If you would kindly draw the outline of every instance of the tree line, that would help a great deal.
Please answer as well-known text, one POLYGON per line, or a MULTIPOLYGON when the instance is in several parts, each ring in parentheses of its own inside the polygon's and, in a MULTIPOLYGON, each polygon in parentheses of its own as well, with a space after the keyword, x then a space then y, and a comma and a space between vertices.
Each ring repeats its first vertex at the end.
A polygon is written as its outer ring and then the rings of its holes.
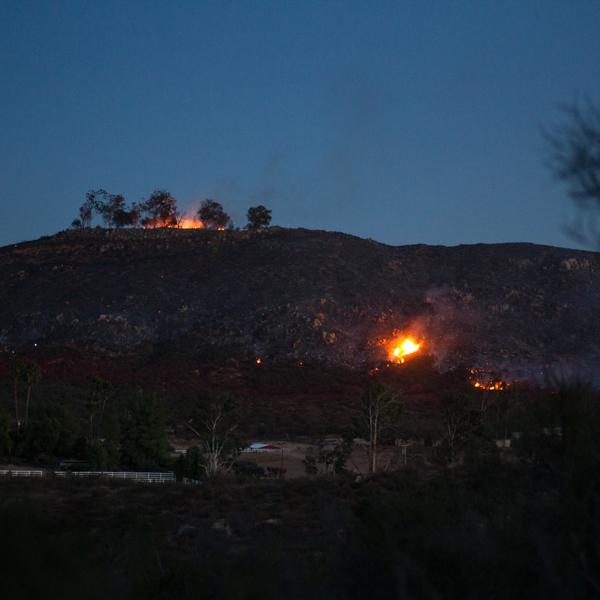
MULTIPOLYGON (((316 439, 306 452, 304 463, 306 475, 341 475, 348 472, 354 450, 361 446, 366 453, 368 475, 393 469, 402 463, 403 440, 422 438, 430 464, 442 467, 496 459, 500 453, 495 440, 509 440, 512 431, 521 431, 520 438, 510 440, 526 461, 546 460, 550 455, 573 454, 581 466, 596 450, 594 431, 600 424, 597 396, 587 383, 555 380, 552 384, 553 391, 540 392, 514 386, 504 391, 477 391, 466 382, 441 392, 437 410, 424 421, 416 419, 400 386, 376 380, 367 386, 359 402, 351 425, 341 432, 341 439, 316 439)), ((242 433, 245 418, 235 397, 225 392, 214 392, 200 396, 184 422, 180 423, 194 437, 190 450, 174 463, 169 456, 166 413, 162 403, 154 393, 120 390, 102 378, 95 378, 77 392, 78 402, 68 402, 38 390, 43 376, 37 362, 12 355, 9 366, 8 388, 11 396, 13 416, 0 406, 0 456, 15 460, 49 461, 62 457, 85 461, 90 468, 103 470, 122 467, 141 469, 175 466, 180 476, 212 479, 235 475, 264 476, 254 464, 240 462, 240 453, 246 441, 242 433)))
MULTIPOLYGON (((186 216, 178 210, 176 199, 166 190, 157 189, 145 200, 128 204, 123 195, 110 193, 103 189, 87 191, 83 204, 79 207, 79 216, 71 222, 71 226, 76 229, 83 229, 91 227, 95 216, 100 217, 107 228, 143 227, 148 228, 178 228, 186 216)), ((221 230, 234 228, 234 222, 224 209, 221 203, 211 199, 204 199, 194 216, 208 229, 221 230)), ((271 210, 262 205, 258 205, 249 208, 247 212, 247 223, 244 229, 257 230, 268 227, 271 222, 271 210)))
POLYGON ((4 406, 0 406, 0 457, 15 462, 56 463, 62 458, 72 459, 78 469, 107 470, 123 467, 135 469, 177 468, 178 476, 215 478, 226 475, 234 470, 234 464, 243 445, 238 429, 241 417, 237 399, 226 393, 214 393, 199 398, 193 413, 185 425, 196 438, 196 445, 178 461, 171 460, 167 435, 168 427, 165 407, 156 394, 143 391, 125 391, 117 389, 111 382, 96 376, 71 401, 53 398, 45 389, 43 395, 37 389, 42 381, 42 370, 36 362, 13 354, 9 360, 8 381, 12 395, 13 413, 12 417, 4 406))
POLYGON ((0 456, 15 461, 26 460, 38 462, 55 461, 60 458, 73 458, 93 469, 107 470, 121 465, 133 468, 158 468, 168 464, 168 449, 166 417, 162 404, 155 394, 139 391, 127 394, 124 400, 118 401, 116 391, 109 381, 96 377, 83 391, 83 400, 77 408, 72 403, 50 398, 39 398, 36 389, 42 381, 42 370, 36 362, 12 354, 9 366, 9 378, 14 414, 13 419, 4 407, 0 407, 0 456))

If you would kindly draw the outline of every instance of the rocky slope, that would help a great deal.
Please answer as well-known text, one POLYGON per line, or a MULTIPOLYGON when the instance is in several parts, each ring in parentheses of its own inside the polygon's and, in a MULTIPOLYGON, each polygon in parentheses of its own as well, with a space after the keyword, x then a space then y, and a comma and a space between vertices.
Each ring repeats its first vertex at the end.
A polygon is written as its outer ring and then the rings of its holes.
POLYGON ((300 361, 326 362, 359 368, 386 358, 385 342, 398 330, 418 336, 443 366, 461 363, 533 373, 555 363, 579 365, 593 371, 600 362, 600 254, 529 244, 468 245, 452 247, 418 245, 393 247, 339 233, 275 228, 258 233, 188 230, 72 231, 0 249, 0 344, 4 350, 30 351, 35 346, 53 354, 72 351, 95 355, 154 355, 172 351, 194 358, 300 361))

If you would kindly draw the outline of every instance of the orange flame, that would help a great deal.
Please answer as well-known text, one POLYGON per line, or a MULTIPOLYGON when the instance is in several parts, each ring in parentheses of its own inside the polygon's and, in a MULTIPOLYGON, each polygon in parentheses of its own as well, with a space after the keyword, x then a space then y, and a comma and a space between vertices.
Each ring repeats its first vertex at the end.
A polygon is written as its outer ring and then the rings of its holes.
POLYGON ((196 211, 192 208, 188 208, 183 213, 178 216, 176 222, 173 218, 165 221, 158 219, 149 219, 142 225, 146 228, 197 229, 201 229, 205 228, 205 224, 198 218, 196 211))
POLYGON ((181 218, 178 224, 178 227, 184 229, 201 229, 205 227, 204 223, 195 217, 186 215, 181 218))
POLYGON ((397 339, 393 342, 389 352, 389 359, 391 362, 404 363, 406 357, 415 353, 421 348, 423 342, 417 342, 413 337, 405 337, 403 338, 397 339))
POLYGON ((204 223, 194 217, 188 217, 184 216, 177 221, 177 223, 173 223, 162 221, 147 221, 143 226, 147 229, 161 228, 178 229, 201 229, 205 227, 204 223))
MULTIPOLYGON (((147 229, 161 228, 180 229, 202 229, 206 228, 205 223, 199 219, 192 213, 187 213, 180 217, 179 217, 176 223, 168 222, 160 220, 149 220, 143 223, 143 227, 147 229)), ((219 227, 215 230, 223 232, 227 229, 224 227, 219 227)))

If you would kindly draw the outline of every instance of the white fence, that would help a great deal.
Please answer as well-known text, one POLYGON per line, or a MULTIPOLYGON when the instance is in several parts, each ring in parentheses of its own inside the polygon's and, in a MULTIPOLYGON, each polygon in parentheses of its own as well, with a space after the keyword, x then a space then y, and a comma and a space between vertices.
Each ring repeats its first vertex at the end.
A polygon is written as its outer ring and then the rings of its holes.
POLYGON ((105 478, 129 480, 148 483, 169 483, 177 481, 174 472, 120 472, 98 471, 55 471, 54 474, 59 477, 98 478, 102 477, 105 478))
POLYGON ((9 469, 0 470, 0 476, 26 477, 41 477, 44 475, 44 471, 40 470, 31 470, 9 469))
POLYGON ((169 483, 176 482, 176 475, 172 472, 120 472, 98 471, 53 471, 14 469, 0 469, 0 476, 17 477, 42 477, 46 474, 53 474, 58 477, 63 478, 71 477, 84 478, 105 478, 129 480, 147 483, 169 483))

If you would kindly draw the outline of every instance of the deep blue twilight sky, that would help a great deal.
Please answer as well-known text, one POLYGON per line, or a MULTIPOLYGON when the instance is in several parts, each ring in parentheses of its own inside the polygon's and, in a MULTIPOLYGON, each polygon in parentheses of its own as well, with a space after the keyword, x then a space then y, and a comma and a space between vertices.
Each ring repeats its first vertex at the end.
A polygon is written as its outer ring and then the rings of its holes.
POLYGON ((562 189, 543 165, 544 145, 539 128, 560 121, 559 104, 585 98, 600 100, 600 0, 432 1, 164 1, 1 1, 0 6, 0 245, 33 238, 65 228, 74 217, 87 189, 102 187, 137 201, 158 187, 170 190, 182 207, 210 196, 220 201, 241 226, 248 206, 262 202, 273 209, 274 224, 340 230, 394 244, 523 241, 573 246, 561 230, 571 208, 562 189))

